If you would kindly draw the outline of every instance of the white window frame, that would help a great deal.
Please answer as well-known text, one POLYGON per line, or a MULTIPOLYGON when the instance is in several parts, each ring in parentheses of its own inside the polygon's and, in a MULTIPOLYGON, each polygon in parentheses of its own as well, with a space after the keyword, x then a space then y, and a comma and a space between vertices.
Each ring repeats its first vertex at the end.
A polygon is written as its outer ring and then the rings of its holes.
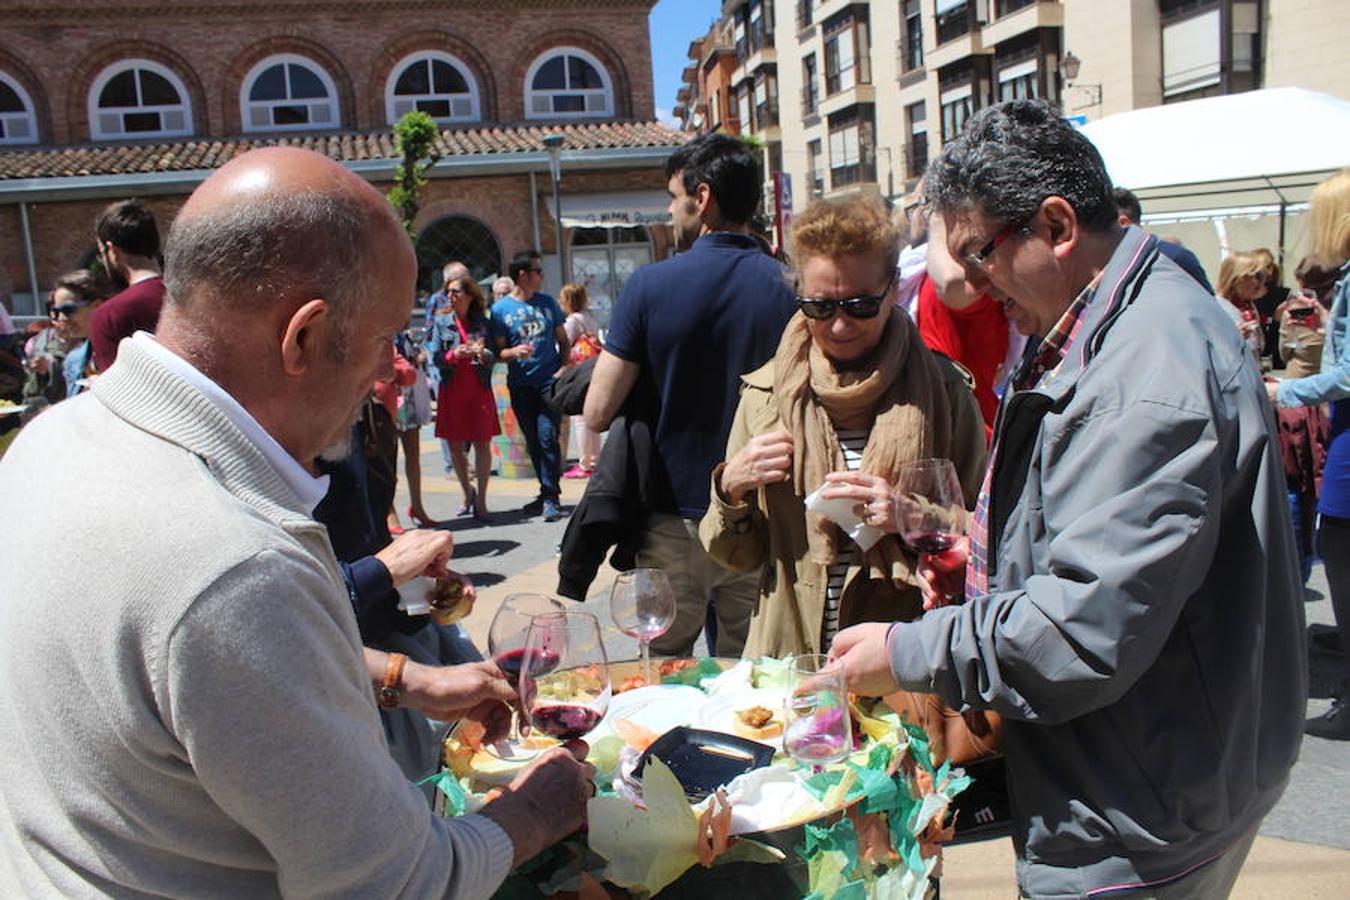
MULTIPOLYGON (((239 95, 242 130, 246 133, 333 130, 341 127, 341 111, 336 84, 326 68, 312 58, 298 54, 285 53, 269 56, 255 64, 243 79, 239 95), (313 105, 326 101, 315 99, 286 99, 271 101, 250 101, 249 96, 256 79, 269 68, 282 64, 299 64, 311 70, 320 80, 328 92, 327 102, 330 106, 330 121, 282 125, 271 124, 263 125, 252 125, 253 106, 272 108, 278 106, 313 105)), ((287 82, 287 94, 291 90, 287 82)))
POLYGON ((8 132, 10 123, 21 121, 27 125, 28 132, 27 136, 14 137, 0 136, 0 145, 17 145, 38 143, 39 138, 36 118, 35 105, 31 97, 19 82, 4 72, 0 70, 0 80, 17 94, 24 109, 18 113, 0 113, 0 119, 4 120, 6 127, 4 131, 8 132))
POLYGON ((524 79, 525 119, 587 119, 611 117, 615 114, 613 83, 606 67, 593 55, 577 47, 560 46, 549 49, 536 58, 527 71, 524 79), (532 84, 540 68, 555 58, 568 55, 575 56, 595 67, 600 76, 603 87, 599 89, 584 89, 534 90, 532 84), (534 107, 536 97, 550 97, 550 107, 553 94, 581 94, 590 97, 602 97, 604 109, 600 110, 585 110, 578 112, 535 112, 534 107))
POLYGON ((91 140, 115 140, 189 136, 193 133, 191 99, 186 87, 181 78, 169 68, 151 60, 140 58, 123 58, 105 67, 93 80, 87 98, 87 110, 91 140), (144 69, 162 77, 177 91, 181 102, 177 104, 154 105, 112 109, 105 113, 98 104, 99 98, 109 81, 127 70, 144 69), (149 112, 158 113, 163 121, 166 114, 176 113, 182 116, 182 128, 162 128, 156 131, 128 132, 124 126, 118 131, 103 128, 102 115, 119 115, 149 112))
POLYGON ((386 83, 385 94, 387 120, 392 126, 403 115, 396 108, 397 104, 412 102, 411 110, 416 108, 416 100, 447 100, 451 106, 451 115, 447 117, 433 117, 437 122, 445 124, 481 121, 481 95, 478 83, 470 67, 458 58, 445 52, 432 50, 413 53, 401 59, 391 71, 386 83), (429 62, 443 62, 455 69, 464 80, 468 88, 468 94, 441 94, 433 92, 422 95, 395 95, 395 88, 398 80, 410 65, 429 62), (457 116, 454 111, 455 103, 467 99, 469 106, 469 112, 457 116))

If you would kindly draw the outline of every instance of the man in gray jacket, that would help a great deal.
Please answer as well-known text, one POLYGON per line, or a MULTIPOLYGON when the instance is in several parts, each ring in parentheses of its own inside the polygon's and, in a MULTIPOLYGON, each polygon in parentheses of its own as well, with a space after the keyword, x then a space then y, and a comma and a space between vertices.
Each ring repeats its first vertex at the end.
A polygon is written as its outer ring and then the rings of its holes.
MULTIPOLYGON (((0 543, 0 892, 8 896, 220 897, 488 897, 512 868, 580 825, 591 769, 560 749, 540 757, 502 797, 471 817, 437 819, 389 756, 352 608, 326 531, 311 515, 328 486, 311 465, 320 452, 346 436, 374 379, 393 370, 392 339, 410 316, 416 268, 411 246, 382 194, 323 155, 292 148, 267 148, 233 159, 197 189, 180 212, 166 248, 169 293, 157 332, 123 340, 117 361, 88 392, 38 418, 20 434, 0 466, 0 491, 15 508, 33 511, 26 526, 0 543)), ((400 705, 415 688, 393 654, 379 686, 381 706, 400 705)))
POLYGON ((895 687, 934 692, 954 706, 995 710, 1005 717, 1004 740, 1022 896, 1067 899, 1129 889, 1151 897, 1226 897, 1262 819, 1281 794, 1297 753, 1307 692, 1300 585, 1274 426, 1258 371, 1223 310, 1140 229, 1118 225, 1109 178, 1095 148, 1043 101, 1016 101, 983 110, 929 168, 925 193, 947 226, 947 244, 975 289, 990 291, 1033 323, 1043 342, 1017 373, 997 419, 989 469, 973 521, 965 603, 936 609, 911 624, 858 626, 840 633, 833 646, 855 690, 880 695, 895 687))

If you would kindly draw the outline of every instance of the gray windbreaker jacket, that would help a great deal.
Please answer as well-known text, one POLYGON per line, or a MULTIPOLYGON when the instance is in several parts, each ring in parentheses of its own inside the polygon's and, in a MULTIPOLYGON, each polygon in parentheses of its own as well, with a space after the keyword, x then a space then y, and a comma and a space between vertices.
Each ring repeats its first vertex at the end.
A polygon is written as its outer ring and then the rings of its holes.
POLYGON ((1132 226, 1114 253, 1067 356, 1036 388, 1006 396, 998 419, 988 524, 991 593, 966 604, 940 609, 892 630, 892 669, 906 688, 937 692, 953 705, 996 710, 1006 717, 1004 737, 1021 890, 1035 898, 1083 897, 1108 888, 1167 880, 1219 856, 1274 806, 1298 753, 1306 697, 1304 626, 1294 544, 1273 415, 1254 361, 1217 300, 1156 249, 1156 240, 1132 226))

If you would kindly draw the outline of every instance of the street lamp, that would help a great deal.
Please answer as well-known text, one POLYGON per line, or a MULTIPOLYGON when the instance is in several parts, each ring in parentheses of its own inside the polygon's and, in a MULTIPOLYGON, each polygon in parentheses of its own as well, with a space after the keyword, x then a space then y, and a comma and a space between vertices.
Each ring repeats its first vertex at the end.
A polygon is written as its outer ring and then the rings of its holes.
POLYGON ((544 136, 542 142, 548 154, 555 218, 556 236, 559 258, 561 283, 566 283, 569 279, 569 270, 563 230, 559 189, 561 174, 561 154, 565 140, 563 136, 555 133, 544 136))
POLYGON ((1102 105, 1102 84, 1098 83, 1080 84, 1074 83, 1079 73, 1081 61, 1072 51, 1068 51, 1062 60, 1060 66, 1060 72, 1065 81, 1065 87, 1079 89, 1087 92, 1088 102, 1082 108, 1102 105))

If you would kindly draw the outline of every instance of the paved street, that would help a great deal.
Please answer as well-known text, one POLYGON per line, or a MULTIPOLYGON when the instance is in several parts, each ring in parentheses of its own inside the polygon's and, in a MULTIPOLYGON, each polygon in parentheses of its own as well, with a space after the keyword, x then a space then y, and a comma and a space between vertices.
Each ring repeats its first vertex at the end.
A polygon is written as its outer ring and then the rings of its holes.
MULTIPOLYGON (((1284 798, 1267 819, 1233 896, 1239 900, 1279 897, 1283 900, 1342 900, 1350 895, 1350 744, 1307 738, 1284 798)), ((475 641, 483 647, 493 611, 506 594, 518 591, 552 592, 557 586, 557 548, 567 521, 552 523, 523 516, 518 509, 537 494, 536 482, 493 477, 489 491, 489 507, 495 511, 493 524, 485 527, 467 517, 446 522, 456 540, 454 567, 471 576, 480 588, 478 606, 464 624, 475 641)), ((947 849, 943 881, 943 900, 1005 900, 1013 894, 1013 856, 1010 842, 1003 839, 947 849)), ((423 433, 424 500, 430 515, 449 518, 462 499, 456 480, 443 477, 438 448, 426 428, 423 433)), ((607 592, 615 573, 606 567, 598 576, 586 604, 609 630, 607 642, 613 659, 636 657, 636 642, 613 629, 608 617, 607 592)), ((1331 627, 1333 618, 1323 570, 1319 564, 1310 583, 1306 608, 1310 631, 1331 627)), ((1335 671, 1335 658, 1313 650, 1311 659, 1313 680, 1309 714, 1322 713, 1335 671)), ((563 481, 563 504, 568 509, 580 498, 585 481, 563 481)), ((407 500, 401 485, 398 508, 406 510, 407 500)))

